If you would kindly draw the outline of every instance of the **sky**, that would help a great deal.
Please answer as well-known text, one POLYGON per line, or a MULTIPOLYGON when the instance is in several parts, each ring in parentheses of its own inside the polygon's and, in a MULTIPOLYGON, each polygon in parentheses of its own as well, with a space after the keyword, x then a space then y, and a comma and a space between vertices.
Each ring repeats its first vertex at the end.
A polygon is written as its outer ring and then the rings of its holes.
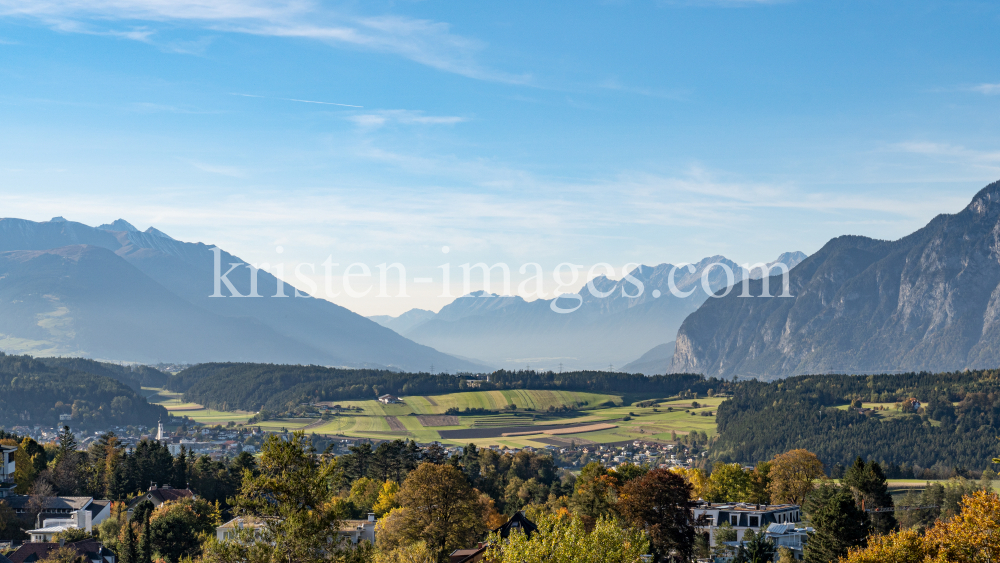
POLYGON ((939 213, 957 213, 985 185, 1000 178, 1000 46, 996 41, 1000 3, 970 1, 762 1, 748 0, 520 2, 185 0, 0 0, 0 215, 42 221, 58 215, 94 226, 122 217, 143 230, 152 225, 179 240, 215 244, 252 263, 284 264, 287 279, 298 264, 334 263, 337 276, 350 264, 404 264, 410 282, 404 299, 392 279, 383 298, 376 282, 364 297, 329 297, 361 314, 398 314, 415 307, 437 310, 444 305, 442 264, 451 263, 453 294, 462 263, 508 263, 517 286, 520 265, 537 262, 548 276, 560 263, 583 265, 581 284, 592 264, 611 263, 620 278, 626 264, 684 263, 719 254, 741 263, 771 260, 784 251, 815 252, 831 238, 848 233, 892 240, 918 229, 939 213))

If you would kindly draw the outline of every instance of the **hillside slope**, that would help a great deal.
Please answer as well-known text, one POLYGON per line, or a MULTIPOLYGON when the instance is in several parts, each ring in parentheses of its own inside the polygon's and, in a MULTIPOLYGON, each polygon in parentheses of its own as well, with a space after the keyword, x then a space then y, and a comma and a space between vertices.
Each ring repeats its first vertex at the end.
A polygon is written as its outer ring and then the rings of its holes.
MULTIPOLYGON (((857 373, 906 370, 944 371, 1000 365, 1000 182, 983 188, 966 208, 955 215, 940 215, 915 233, 896 241, 882 241, 856 236, 836 237, 790 272, 790 298, 740 298, 735 292, 723 298, 709 300, 685 320, 679 331, 671 369, 676 372, 693 372, 725 377, 740 375, 773 378, 805 373, 857 373)), ((761 280, 751 283, 752 295, 761 295, 761 280)), ((780 284, 772 278, 772 289, 780 284)))
MULTIPOLYGON (((702 286, 702 273, 708 269, 709 287, 713 292, 725 287, 728 281, 723 269, 710 266, 719 262, 730 267, 736 280, 760 274, 758 270, 748 273, 735 263, 721 256, 711 256, 693 265, 693 271, 678 267, 674 283, 679 291, 691 293, 686 297, 677 297, 670 291, 668 277, 674 265, 641 266, 629 273, 634 280, 612 280, 602 275, 593 280, 593 293, 585 284, 578 292, 581 301, 562 297, 557 304, 560 308, 580 307, 569 314, 553 312, 551 300, 540 299, 529 302, 518 296, 500 296, 478 292, 457 299, 432 317, 422 313, 425 321, 408 324, 400 333, 415 341, 455 355, 476 358, 507 369, 523 369, 526 365, 541 369, 607 369, 609 364, 619 367, 634 360, 654 347, 672 341, 684 318, 696 310, 709 297, 702 286)), ((786 253, 781 256, 792 268, 806 256, 801 253, 786 253)), ((388 326, 404 327, 405 315, 397 319, 379 319, 388 326)))
MULTIPOLYGON (((30 283, 14 284, 14 277, 0 282, 0 290, 10 296, 7 318, 0 320, 0 331, 7 336, 0 349, 48 354, 82 354, 113 360, 143 361, 147 358, 169 361, 245 360, 426 370, 432 365, 441 370, 476 370, 482 367, 415 343, 382 326, 328 301, 310 298, 213 298, 214 254, 208 244, 180 242, 152 228, 141 233, 122 219, 98 229, 56 218, 48 223, 0 218, 0 251, 53 251, 57 254, 8 256, 9 267, 17 267, 21 279, 34 279, 27 269, 52 265, 61 251, 63 259, 80 250, 62 251, 66 246, 109 250, 121 263, 88 249, 85 265, 110 268, 105 274, 92 268, 84 278, 60 286, 59 300, 77 300, 75 322, 84 322, 83 312, 96 316, 89 326, 109 336, 119 333, 121 344, 105 353, 96 344, 97 335, 76 331, 55 348, 44 345, 53 332, 39 325, 39 314, 50 314, 56 307, 45 308, 46 294, 34 292, 32 308, 19 303, 16 291, 33 292, 30 283), (103 282, 141 306, 144 291, 152 291, 148 313, 165 315, 159 325, 129 320, 130 309, 107 300, 102 307, 86 307, 90 299, 87 293, 103 282), (218 334, 203 331, 205 339, 200 347, 177 346, 191 341, 183 332, 197 333, 203 322, 222 331, 218 334), (81 283, 80 295, 74 295, 74 283, 81 283), (114 278, 125 271, 125 279, 114 278)), ((239 268, 228 276, 239 293, 250 293, 250 269, 239 268)), ((259 295, 275 296, 279 280, 262 270, 258 275, 259 295)), ((220 260, 226 264, 244 261, 223 251, 220 260)), ((293 296, 295 289, 286 284, 285 293, 293 296)))

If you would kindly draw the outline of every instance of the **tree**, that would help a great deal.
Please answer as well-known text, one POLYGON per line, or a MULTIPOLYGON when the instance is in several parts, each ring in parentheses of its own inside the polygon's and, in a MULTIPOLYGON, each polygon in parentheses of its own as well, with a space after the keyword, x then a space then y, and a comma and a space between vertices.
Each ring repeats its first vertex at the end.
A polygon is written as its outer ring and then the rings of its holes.
POLYGON ((935 557, 934 561, 954 563, 974 563, 1000 560, 1000 498, 994 491, 977 491, 964 497, 961 503, 961 510, 958 515, 938 523, 928 531, 925 537, 926 549, 935 557))
POLYGON ((159 557, 170 563, 176 563, 184 557, 194 557, 200 554, 201 543, 200 538, 203 534, 210 533, 221 523, 213 506, 203 499, 168 501, 158 506, 151 516, 149 528, 152 548, 159 557))
POLYGON ((803 449, 797 449, 775 456, 771 463, 769 474, 771 482, 768 488, 773 502, 778 503, 802 504, 805 498, 814 488, 813 481, 825 476, 822 463, 815 454, 803 449))
POLYGON ((745 472, 739 463, 731 464, 717 464, 712 468, 712 472, 709 478, 708 490, 705 499, 711 502, 749 502, 752 495, 752 482, 749 474, 745 472))
POLYGON ((624 484, 641 477, 645 475, 649 472, 649 466, 639 465, 631 463, 623 463, 613 470, 619 484, 624 484))
POLYGON ((592 531, 588 533, 582 519, 563 514, 531 513, 531 519, 540 529, 529 538, 523 533, 512 533, 505 542, 496 534, 491 534, 489 540, 491 547, 486 560, 497 563, 636 563, 648 552, 649 544, 644 533, 608 517, 599 518, 595 523, 592 531))
POLYGON ((447 555, 455 549, 464 548, 472 544, 486 531, 484 506, 480 501, 478 491, 472 488, 461 471, 452 466, 424 463, 408 475, 396 497, 401 508, 391 511, 389 518, 395 520, 392 527, 388 529, 386 543, 399 545, 424 540, 439 561, 447 561, 447 555))
POLYGON ((867 547, 858 547, 851 549, 848 555, 843 559, 843 563, 923 563, 927 554, 923 538, 917 530, 907 529, 884 535, 874 535, 869 538, 867 547))
POLYGON ((618 482, 615 476, 610 474, 604 466, 596 462, 591 462, 584 467, 577 479, 571 503, 576 513, 593 520, 610 513, 616 502, 618 482))
POLYGON ((849 490, 829 484, 820 487, 810 495, 804 508, 815 531, 806 544, 804 558, 807 563, 828 563, 846 555, 849 549, 865 545, 869 529, 869 520, 867 515, 856 506, 853 496, 849 490))
MULTIPOLYGON (((880 508, 890 508, 894 506, 892 497, 889 493, 886 479, 880 465, 872 460, 866 462, 859 456, 852 466, 848 468, 842 479, 842 483, 852 491, 857 505, 863 510, 868 510, 880 508)), ((896 528, 897 522, 892 512, 883 512, 881 513, 873 513, 871 517, 874 530, 883 534, 890 532, 896 528)))
POLYGON ((1000 556, 1000 498, 995 492, 979 490, 967 495, 962 499, 960 513, 944 520, 939 520, 923 536, 915 529, 902 530, 879 536, 873 536, 866 547, 853 548, 843 562, 848 563, 881 563, 885 562, 902 563, 975 563, 997 561, 1000 556))
POLYGON ((671 470, 682 476, 691 485, 692 489, 691 496, 692 500, 703 498, 708 494, 709 481, 709 477, 702 469, 694 468, 682 468, 678 467, 671 470))
POLYGON ((746 535, 750 537, 744 537, 746 543, 738 548, 732 563, 773 563, 776 552, 776 548, 774 542, 768 538, 763 530, 756 534, 752 530, 748 529, 746 535))
POLYGON ((245 469, 242 485, 233 505, 236 515, 261 522, 261 527, 243 541, 206 544, 203 560, 208 562, 225 561, 267 561, 275 563, 292 561, 306 563, 329 560, 338 537, 333 531, 339 528, 339 516, 342 506, 335 499, 333 486, 336 476, 336 462, 332 459, 323 459, 309 452, 304 432, 298 431, 286 441, 274 435, 268 436, 261 448, 257 475, 245 469))
POLYGON ((686 507, 690 496, 691 487, 681 476, 666 469, 654 469, 642 477, 626 484, 622 489, 617 509, 624 519, 647 533, 658 559, 664 559, 674 551, 686 560, 692 556, 694 541, 694 528, 690 510, 686 507))
POLYGON ((138 563, 139 561, 135 532, 133 525, 129 522, 125 522, 122 526, 120 533, 118 559, 119 563, 138 563))
POLYGON ((750 481, 750 493, 747 501, 754 504, 771 504, 771 496, 769 491, 769 487, 772 480, 770 474, 772 464, 768 461, 763 461, 757 463, 753 471, 749 473, 750 481))
POLYGON ((362 517, 372 510, 372 508, 378 500, 382 487, 383 483, 374 479, 367 477, 361 477, 352 483, 348 500, 354 508, 355 516, 362 517))
POLYGON ((70 528, 53 536, 53 541, 61 543, 70 543, 88 539, 92 537, 85 529, 75 528, 70 528))
POLYGON ((389 550, 376 552, 373 563, 436 563, 437 559, 436 554, 431 550, 423 540, 415 543, 402 546, 389 550))
POLYGON ((382 517, 394 508, 398 507, 398 502, 396 502, 396 496, 400 489, 398 484, 393 481, 386 481, 379 492, 377 501, 372 509, 378 518, 382 517))
POLYGON ((89 563, 87 557, 78 553, 77 550, 67 546, 63 546, 49 551, 45 558, 40 560, 41 563, 89 563))

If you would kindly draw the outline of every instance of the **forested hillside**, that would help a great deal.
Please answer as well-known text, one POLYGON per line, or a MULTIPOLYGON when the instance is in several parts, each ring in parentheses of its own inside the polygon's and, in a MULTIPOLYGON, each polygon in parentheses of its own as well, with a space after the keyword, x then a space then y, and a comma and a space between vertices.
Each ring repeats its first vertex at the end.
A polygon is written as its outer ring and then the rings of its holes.
MULTIPOLYGON (((386 393, 400 395, 432 395, 468 389, 466 377, 423 373, 400 373, 392 371, 242 363, 214 363, 195 366, 175 375, 167 384, 169 390, 185 393, 185 400, 218 409, 285 411, 304 401, 364 400, 386 393)), ((499 371, 490 374, 489 381, 478 381, 475 388, 481 390, 504 389, 549 389, 621 394, 654 394, 666 397, 688 390, 705 395, 709 389, 720 390, 729 384, 719 380, 707 380, 698 375, 682 374, 650 377, 614 372, 572 372, 562 373, 526 371, 499 371)))
POLYGON ((0 353, 0 426, 11 427, 30 424, 58 425, 60 414, 71 414, 73 427, 89 428, 96 427, 105 428, 109 425, 155 425, 158 419, 168 417, 164 407, 150 404, 130 386, 111 378, 54 366, 27 356, 11 356, 0 353))
POLYGON ((162 387, 170 376, 154 368, 143 365, 120 365, 81 358, 65 357, 53 357, 51 358, 36 358, 41 362, 51 367, 56 367, 108 377, 124 383, 137 391, 141 391, 141 386, 154 387, 162 387))
POLYGON ((733 398, 719 406, 717 419, 719 436, 711 454, 719 461, 756 462, 787 450, 802 448, 815 452, 830 470, 836 463, 847 467, 857 455, 880 461, 891 476, 909 476, 915 469, 984 469, 1000 450, 1000 371, 989 370, 936 374, 929 373, 867 376, 821 375, 796 377, 773 383, 740 382, 733 398), (883 410, 832 408, 853 400, 882 404, 883 410), (914 409, 909 399, 916 399, 920 406, 914 409))

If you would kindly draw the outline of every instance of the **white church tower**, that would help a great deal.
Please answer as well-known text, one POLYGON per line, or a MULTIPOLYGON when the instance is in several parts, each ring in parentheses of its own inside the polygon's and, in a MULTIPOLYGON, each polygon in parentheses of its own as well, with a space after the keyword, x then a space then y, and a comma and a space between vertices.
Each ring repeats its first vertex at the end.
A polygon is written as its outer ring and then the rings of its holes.
POLYGON ((161 419, 158 423, 158 429, 156 437, 157 442, 158 441, 163 441, 165 437, 164 428, 161 419))

